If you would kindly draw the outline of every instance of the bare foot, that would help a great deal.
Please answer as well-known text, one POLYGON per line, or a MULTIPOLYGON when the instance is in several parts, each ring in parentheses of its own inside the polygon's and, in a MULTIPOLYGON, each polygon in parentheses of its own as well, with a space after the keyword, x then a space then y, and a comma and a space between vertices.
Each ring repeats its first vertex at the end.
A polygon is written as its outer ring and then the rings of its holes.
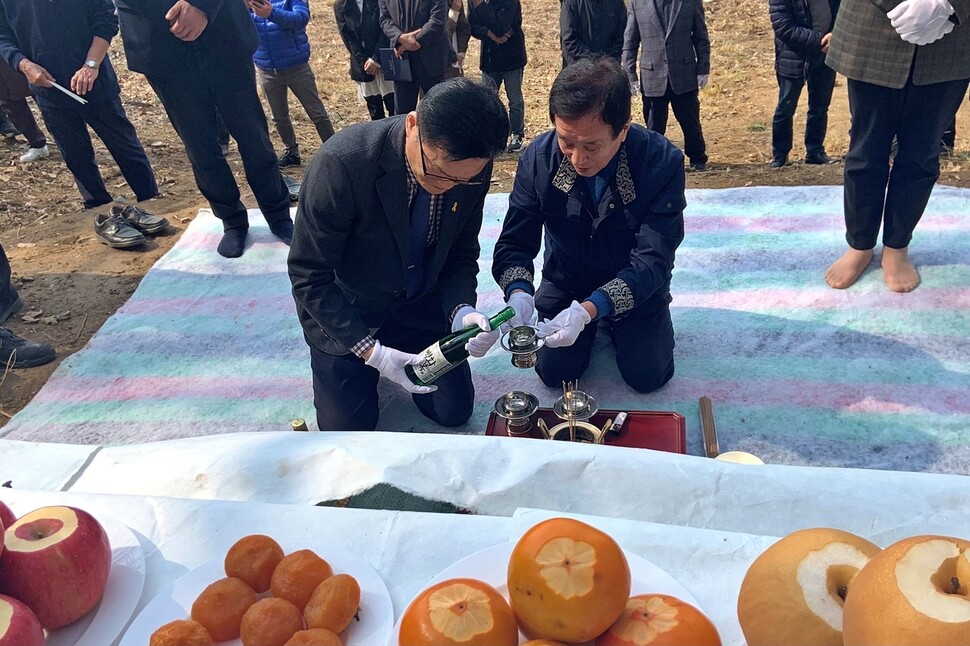
POLYGON ((908 257, 908 248, 896 249, 885 247, 883 249, 881 263, 884 275, 884 281, 892 291, 903 293, 912 291, 920 284, 920 276, 914 265, 910 261, 908 257))
POLYGON ((874 254, 872 249, 866 250, 858 250, 850 248, 834 263, 829 267, 825 275, 825 281, 832 287, 836 289, 845 289, 852 285, 861 275, 873 259, 874 254))

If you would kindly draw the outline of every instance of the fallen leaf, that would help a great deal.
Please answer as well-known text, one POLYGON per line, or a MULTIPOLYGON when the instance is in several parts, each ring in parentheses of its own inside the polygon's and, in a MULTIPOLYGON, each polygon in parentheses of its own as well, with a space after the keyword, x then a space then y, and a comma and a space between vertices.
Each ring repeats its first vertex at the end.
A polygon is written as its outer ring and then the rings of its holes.
POLYGON ((31 310, 24 313, 22 320, 26 323, 35 323, 40 320, 43 316, 43 310, 31 310))

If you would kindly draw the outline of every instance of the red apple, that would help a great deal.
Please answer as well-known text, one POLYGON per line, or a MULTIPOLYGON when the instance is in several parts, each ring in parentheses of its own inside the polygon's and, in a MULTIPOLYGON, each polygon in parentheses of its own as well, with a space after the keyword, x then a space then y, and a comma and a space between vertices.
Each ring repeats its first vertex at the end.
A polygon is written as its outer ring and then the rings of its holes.
POLYGON ((4 528, 8 528, 13 525, 16 520, 16 517, 12 510, 2 501, 0 501, 0 523, 4 528))
POLYGON ((95 518, 83 510, 61 506, 38 509, 18 519, 5 533, 6 548, 0 560, 0 593, 14 595, 29 606, 48 630, 59 628, 75 621, 90 612, 102 598, 110 569, 111 549, 106 533, 95 518))
POLYGON ((31 609, 21 602, 11 597, 0 595, 0 646, 44 646, 46 641, 41 623, 31 609))

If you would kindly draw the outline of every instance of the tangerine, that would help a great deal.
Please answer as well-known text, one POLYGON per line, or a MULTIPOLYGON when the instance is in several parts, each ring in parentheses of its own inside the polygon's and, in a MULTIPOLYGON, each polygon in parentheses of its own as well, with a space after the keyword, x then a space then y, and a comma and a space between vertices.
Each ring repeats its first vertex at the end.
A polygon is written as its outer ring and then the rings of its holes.
POLYGON ((344 631, 356 615, 359 609, 361 596, 360 586, 354 577, 347 574, 337 574, 323 581, 314 591, 304 610, 304 617, 309 628, 325 628, 339 634, 344 631))
POLYGON ((270 537, 263 535, 249 535, 238 540, 228 551, 224 563, 226 576, 240 578, 253 588, 255 592, 262 593, 269 590, 272 574, 277 566, 284 557, 284 552, 278 543, 270 537))
POLYGON ((240 579, 232 577, 228 577, 219 580, 206 587, 192 605, 191 618, 205 627, 214 641, 219 642, 239 638, 240 623, 244 614, 256 601, 256 594, 250 586, 240 579))
POLYGON ((303 629, 303 619, 299 610, 295 605, 283 599, 275 598, 265 598, 258 601, 247 610, 241 621, 240 635, 243 646, 284 646, 286 642, 290 640, 295 633, 303 629))
POLYGON ((297 551, 285 556, 280 562, 272 574, 270 588, 274 596, 291 602, 302 612, 317 587, 325 580, 333 575, 332 569, 326 561, 310 550, 306 549, 297 551))

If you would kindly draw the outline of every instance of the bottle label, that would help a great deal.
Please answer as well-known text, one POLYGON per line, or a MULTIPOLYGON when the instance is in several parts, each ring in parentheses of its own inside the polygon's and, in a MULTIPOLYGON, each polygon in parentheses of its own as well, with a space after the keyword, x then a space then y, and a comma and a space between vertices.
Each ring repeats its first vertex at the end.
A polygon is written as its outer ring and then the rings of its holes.
POLYGON ((439 342, 425 349, 421 355, 422 359, 421 363, 412 366, 415 374, 420 380, 426 384, 432 382, 451 367, 451 363, 449 362, 441 351, 439 342))

